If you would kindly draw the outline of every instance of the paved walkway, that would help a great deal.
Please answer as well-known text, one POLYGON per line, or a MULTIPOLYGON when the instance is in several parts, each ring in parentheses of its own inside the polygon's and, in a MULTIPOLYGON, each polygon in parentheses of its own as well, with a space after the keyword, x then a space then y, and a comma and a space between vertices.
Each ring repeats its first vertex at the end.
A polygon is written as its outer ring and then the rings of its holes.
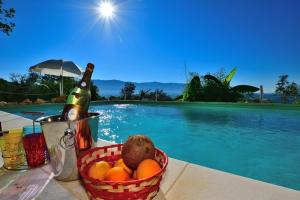
MULTIPOLYGON (((247 178, 204 167, 190 163, 170 158, 167 170, 161 185, 161 190, 154 200, 174 200, 196 200, 200 199, 205 200, 300 200, 300 191, 290 189, 247 178)), ((27 171, 0 171, 0 200, 17 199, 28 200, 26 199, 49 200, 56 199, 72 200, 77 199, 84 200, 88 200, 85 190, 82 186, 79 181, 65 182, 56 181, 53 177, 50 166, 46 166, 27 171)), ((18 116, 5 113, 0 111, 0 121, 3 121, 3 128, 19 128, 24 125, 31 124, 31 120, 26 119, 18 116)), ((111 144, 106 141, 100 140, 98 146, 111 144)))
POLYGON ((12 114, 2 111, 0 111, 0 121, 2 124, 2 129, 5 130, 18 128, 22 128, 23 126, 30 125, 32 124, 32 120, 16 115, 12 114))

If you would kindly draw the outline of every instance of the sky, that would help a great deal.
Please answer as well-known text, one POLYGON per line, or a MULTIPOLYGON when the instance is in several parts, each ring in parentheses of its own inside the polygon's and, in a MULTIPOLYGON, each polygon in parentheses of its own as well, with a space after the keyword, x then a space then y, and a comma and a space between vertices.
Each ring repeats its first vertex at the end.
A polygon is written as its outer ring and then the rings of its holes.
POLYGON ((109 20, 102 20, 97 9, 100 0, 9 0, 4 0, 4 7, 15 7, 16 15, 13 20, 17 25, 9 37, 0 31, 0 78, 9 79, 9 73, 27 73, 29 67, 33 65, 48 59, 58 59, 71 60, 84 68, 89 61, 95 64, 93 79, 116 79, 126 81, 144 82, 152 81, 186 83, 186 72, 196 72, 201 75, 217 72, 223 67, 228 73, 233 67, 237 67, 238 71, 232 81, 233 86, 238 84, 263 85, 266 92, 273 92, 279 75, 288 74, 290 81, 294 81, 300 84, 300 1, 296 0, 151 0, 117 0, 111 1, 115 6, 116 10, 114 18, 109 20))

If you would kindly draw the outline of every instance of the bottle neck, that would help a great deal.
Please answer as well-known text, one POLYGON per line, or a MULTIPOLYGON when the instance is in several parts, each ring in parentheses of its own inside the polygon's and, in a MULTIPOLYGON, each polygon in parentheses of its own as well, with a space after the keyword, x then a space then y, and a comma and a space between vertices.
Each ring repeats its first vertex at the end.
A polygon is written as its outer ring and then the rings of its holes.
POLYGON ((90 87, 91 78, 93 71, 94 65, 89 63, 86 68, 85 72, 80 82, 79 83, 79 87, 83 89, 89 89, 90 87))
POLYGON ((83 89, 89 89, 90 87, 90 85, 91 73, 86 73, 86 71, 82 79, 79 83, 79 87, 83 89))

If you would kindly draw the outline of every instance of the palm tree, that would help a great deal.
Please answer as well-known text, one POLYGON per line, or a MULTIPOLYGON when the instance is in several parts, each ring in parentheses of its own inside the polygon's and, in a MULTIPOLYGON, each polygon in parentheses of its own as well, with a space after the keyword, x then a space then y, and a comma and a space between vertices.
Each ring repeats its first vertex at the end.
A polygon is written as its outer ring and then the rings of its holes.
POLYGON ((258 91, 260 89, 258 88, 253 86, 247 85, 239 85, 232 87, 231 88, 230 83, 235 74, 237 70, 236 66, 225 78, 224 80, 221 80, 214 76, 209 74, 205 75, 204 78, 209 81, 211 81, 214 83, 213 90, 217 90, 218 92, 218 100, 223 101, 227 101, 225 102, 232 101, 237 101, 240 96, 241 98, 241 93, 254 92, 258 91))

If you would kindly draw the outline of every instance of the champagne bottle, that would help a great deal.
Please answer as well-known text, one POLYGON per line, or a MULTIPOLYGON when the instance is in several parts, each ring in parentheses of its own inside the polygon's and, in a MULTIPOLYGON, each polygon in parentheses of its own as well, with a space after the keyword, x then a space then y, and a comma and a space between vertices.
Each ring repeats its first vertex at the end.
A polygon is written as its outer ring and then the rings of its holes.
POLYGON ((65 106, 63 110, 62 117, 64 120, 69 121, 80 120, 76 122, 77 125, 75 129, 75 146, 77 155, 79 156, 82 151, 87 150, 91 148, 92 142, 91 134, 88 122, 88 119, 83 119, 88 117, 88 110, 90 102, 91 96, 90 87, 91 77, 93 72, 94 66, 92 63, 88 63, 86 69, 83 76, 81 80, 78 84, 71 92, 68 96, 65 106))
POLYGON ((91 97, 90 86, 91 77, 93 72, 94 66, 92 63, 88 63, 86 69, 82 78, 78 85, 74 88, 68 96, 67 99, 66 104, 63 110, 62 116, 64 120, 68 120, 72 121, 80 119, 87 117, 88 111, 89 106, 91 97))

